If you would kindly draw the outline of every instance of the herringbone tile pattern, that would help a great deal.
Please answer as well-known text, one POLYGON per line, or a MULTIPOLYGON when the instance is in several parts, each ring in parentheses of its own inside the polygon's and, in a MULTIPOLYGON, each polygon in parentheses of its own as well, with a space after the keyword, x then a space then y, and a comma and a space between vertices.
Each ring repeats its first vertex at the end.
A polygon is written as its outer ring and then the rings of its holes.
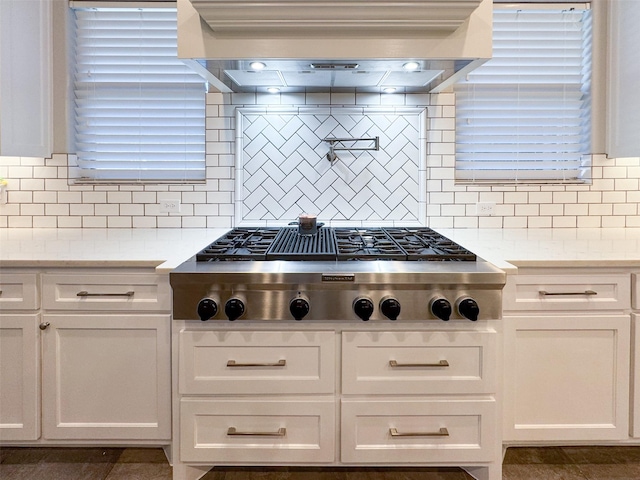
MULTIPOLYGON (((419 221, 419 203, 425 201, 426 157, 422 126, 424 110, 416 109, 401 114, 391 109, 380 109, 374 112, 363 109, 332 108, 328 109, 298 109, 294 112, 243 112, 239 127, 241 141, 237 158, 238 177, 241 182, 241 221, 293 220, 301 213, 316 213, 323 221, 338 220, 365 221, 419 221), (332 165, 326 156, 330 148, 325 138, 380 138, 380 151, 336 151, 339 159, 332 165)), ((336 146, 371 147, 373 142, 363 141, 336 146)))

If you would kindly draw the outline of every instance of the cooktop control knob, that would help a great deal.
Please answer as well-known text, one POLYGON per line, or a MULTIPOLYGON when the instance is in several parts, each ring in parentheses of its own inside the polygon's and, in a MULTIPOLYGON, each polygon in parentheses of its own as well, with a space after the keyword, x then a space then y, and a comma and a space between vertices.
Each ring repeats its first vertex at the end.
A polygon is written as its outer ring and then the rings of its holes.
POLYGON ((245 306, 242 300, 235 298, 231 298, 226 302, 225 307, 225 313, 230 321, 233 321, 237 319, 242 316, 245 310, 245 306))
POLYGON ((399 301, 395 298, 390 296, 386 296, 381 299, 380 305, 380 309, 383 314, 384 315, 391 320, 397 320, 401 310, 401 306, 399 301))
POLYGON ((298 296, 291 301, 289 307, 290 312, 295 319, 296 320, 301 320, 309 313, 310 309, 310 305, 307 299, 302 297, 298 296))
POLYGON ((452 313, 452 305, 446 298, 438 297, 433 299, 430 303, 430 310, 433 315, 440 319, 444 321, 448 321, 452 313))
POLYGON ((217 314, 218 308, 217 303, 213 299, 209 298, 203 298, 198 304, 197 308, 197 312, 199 316, 202 321, 206 321, 212 318, 217 314))
POLYGON ((479 314, 479 307, 476 301, 468 297, 458 299, 457 304, 457 308, 460 315, 472 321, 477 321, 479 314))
POLYGON ((374 305, 371 299, 367 297, 359 297, 354 300, 353 305, 353 309, 357 316, 364 321, 368 321, 372 314, 374 309, 374 305))

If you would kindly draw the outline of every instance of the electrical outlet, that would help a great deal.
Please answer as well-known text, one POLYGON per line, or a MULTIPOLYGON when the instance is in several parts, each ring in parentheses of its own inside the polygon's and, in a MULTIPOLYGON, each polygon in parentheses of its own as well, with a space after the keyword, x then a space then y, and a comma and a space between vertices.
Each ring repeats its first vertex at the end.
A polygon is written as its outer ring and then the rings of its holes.
POLYGON ((494 214, 495 204, 494 202, 478 202, 476 205, 476 211, 478 216, 491 216, 494 214))
POLYGON ((168 199, 166 200, 161 200, 159 203, 159 211, 165 213, 180 213, 180 207, 181 203, 179 199, 168 199))

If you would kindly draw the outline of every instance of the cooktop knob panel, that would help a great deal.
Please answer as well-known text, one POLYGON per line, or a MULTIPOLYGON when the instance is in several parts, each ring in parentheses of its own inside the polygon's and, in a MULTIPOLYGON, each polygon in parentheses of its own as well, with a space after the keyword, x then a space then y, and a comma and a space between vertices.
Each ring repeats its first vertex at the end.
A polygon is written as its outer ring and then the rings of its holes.
POLYGON ((206 321, 212 318, 217 314, 218 308, 217 303, 213 299, 209 298, 203 298, 198 304, 197 309, 197 313, 202 321, 206 321))
POLYGON ((307 299, 299 296, 293 299, 290 303, 289 308, 290 312, 295 319, 296 320, 301 320, 309 313, 310 309, 310 305, 307 299))
POLYGON ((479 307, 477 303, 474 299, 467 297, 457 300, 457 308, 460 315, 472 321, 477 321, 479 314, 479 307))
POLYGON ((234 321, 244 314, 245 308, 244 302, 237 298, 231 298, 226 302, 225 307, 225 313, 230 321, 234 321))
POLYGON ((397 320, 401 310, 401 306, 399 301, 396 298, 389 296, 382 298, 380 305, 380 309, 383 314, 384 315, 391 320, 397 320))
POLYGON ((452 313, 452 305, 447 299, 440 297, 433 299, 430 304, 430 310, 433 315, 440 319, 444 321, 448 321, 452 313))
POLYGON ((360 318, 364 321, 368 321, 373 313, 374 309, 374 305, 371 299, 367 297, 359 297, 354 300, 353 304, 353 308, 354 312, 360 318))

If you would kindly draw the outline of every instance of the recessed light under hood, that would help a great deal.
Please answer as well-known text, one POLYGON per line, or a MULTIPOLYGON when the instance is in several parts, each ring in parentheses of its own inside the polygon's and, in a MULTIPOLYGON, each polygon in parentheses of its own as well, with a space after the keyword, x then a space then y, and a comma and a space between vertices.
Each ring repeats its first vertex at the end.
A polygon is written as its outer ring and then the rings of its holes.
POLYGON ((281 92, 320 91, 331 89, 346 89, 367 92, 379 92, 388 87, 396 87, 399 92, 435 92, 443 90, 467 73, 483 63, 491 56, 492 0, 391 0, 379 3, 362 0, 351 0, 347 6, 335 7, 335 2, 319 0, 290 3, 274 0, 233 2, 220 0, 178 0, 178 54, 209 80, 213 87, 224 92, 243 92, 266 91, 266 87, 278 87, 281 92), (265 65, 260 71, 253 70, 250 65, 257 60, 265 65), (408 63, 414 63, 412 71, 403 67, 408 63))

